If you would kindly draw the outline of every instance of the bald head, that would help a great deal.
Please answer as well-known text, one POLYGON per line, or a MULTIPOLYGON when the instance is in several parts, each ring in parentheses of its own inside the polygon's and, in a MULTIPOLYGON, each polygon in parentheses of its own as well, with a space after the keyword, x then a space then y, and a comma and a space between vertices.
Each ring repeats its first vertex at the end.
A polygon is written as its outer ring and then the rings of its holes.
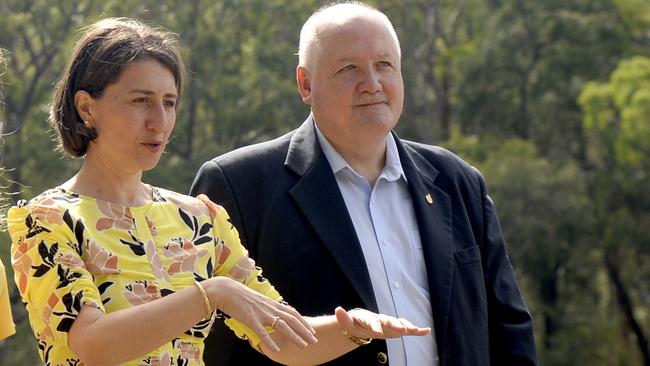
POLYGON ((308 68, 312 68, 313 64, 313 60, 317 58, 320 44, 328 28, 342 25, 360 18, 369 19, 375 19, 383 22, 391 34, 394 40, 398 55, 401 54, 399 42, 398 38, 392 24, 386 15, 371 6, 358 2, 346 2, 326 6, 316 11, 305 23, 301 29, 299 47, 299 65, 308 68))

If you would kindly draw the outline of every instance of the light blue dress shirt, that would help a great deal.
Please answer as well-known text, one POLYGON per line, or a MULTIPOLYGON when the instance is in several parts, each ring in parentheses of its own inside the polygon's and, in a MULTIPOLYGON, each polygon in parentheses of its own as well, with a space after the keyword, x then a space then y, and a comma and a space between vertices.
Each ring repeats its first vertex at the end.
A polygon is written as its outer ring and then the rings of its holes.
POLYGON ((405 337, 387 340, 389 363, 394 366, 423 366, 438 365, 438 355, 433 328, 433 319, 426 271, 418 227, 406 178, 399 157, 394 137, 389 133, 386 138, 386 164, 372 188, 365 178, 357 173, 333 147, 316 126, 317 136, 321 147, 332 169, 353 223, 364 255, 378 307, 379 312, 397 317, 406 318, 416 325, 424 327, 431 326, 432 332, 426 337, 405 337))

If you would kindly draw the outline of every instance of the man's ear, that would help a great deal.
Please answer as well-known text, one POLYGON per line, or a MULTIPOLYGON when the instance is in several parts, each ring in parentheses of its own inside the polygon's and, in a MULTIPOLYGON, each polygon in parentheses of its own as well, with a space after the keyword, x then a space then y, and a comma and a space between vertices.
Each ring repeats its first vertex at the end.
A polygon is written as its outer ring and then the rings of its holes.
POLYGON ((79 114, 83 121, 88 122, 93 122, 92 109, 93 99, 87 91, 83 90, 78 90, 75 94, 74 100, 76 109, 78 114, 79 114))
POLYGON ((301 95, 303 102, 307 104, 311 104, 311 79, 310 75, 309 70, 302 66, 298 66, 296 70, 296 75, 299 91, 301 95))

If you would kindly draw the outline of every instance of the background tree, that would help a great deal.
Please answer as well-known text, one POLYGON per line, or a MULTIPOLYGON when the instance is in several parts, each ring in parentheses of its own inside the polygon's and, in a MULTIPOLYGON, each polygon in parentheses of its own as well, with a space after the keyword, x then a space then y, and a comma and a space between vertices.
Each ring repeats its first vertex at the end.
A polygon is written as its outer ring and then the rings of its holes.
POLYGON ((585 113, 584 125, 592 141, 589 153, 593 177, 590 190, 596 200, 596 232, 601 239, 600 243, 604 264, 612 286, 623 324, 623 335, 636 342, 645 365, 650 365, 650 346, 648 342, 647 311, 650 307, 650 293, 648 285, 650 277, 650 235, 646 229, 650 223, 650 108, 650 57, 634 57, 620 62, 607 83, 594 82, 587 84, 580 96, 579 101, 585 113))

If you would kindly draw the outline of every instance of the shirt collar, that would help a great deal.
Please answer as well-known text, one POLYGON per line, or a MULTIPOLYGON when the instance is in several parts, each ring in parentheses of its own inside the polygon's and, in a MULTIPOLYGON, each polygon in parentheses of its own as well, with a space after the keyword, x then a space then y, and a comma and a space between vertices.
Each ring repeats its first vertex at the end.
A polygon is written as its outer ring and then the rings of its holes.
MULTIPOLYGON (((388 133, 386 137, 386 163, 380 174, 379 178, 384 178, 389 181, 395 181, 402 177, 403 177, 406 182, 406 177, 403 170, 399 156, 396 143, 392 133, 388 133)), ((322 150, 326 157, 335 175, 342 170, 346 169, 357 174, 354 170, 332 145, 322 133, 314 121, 314 126, 316 131, 317 137, 322 150)))

